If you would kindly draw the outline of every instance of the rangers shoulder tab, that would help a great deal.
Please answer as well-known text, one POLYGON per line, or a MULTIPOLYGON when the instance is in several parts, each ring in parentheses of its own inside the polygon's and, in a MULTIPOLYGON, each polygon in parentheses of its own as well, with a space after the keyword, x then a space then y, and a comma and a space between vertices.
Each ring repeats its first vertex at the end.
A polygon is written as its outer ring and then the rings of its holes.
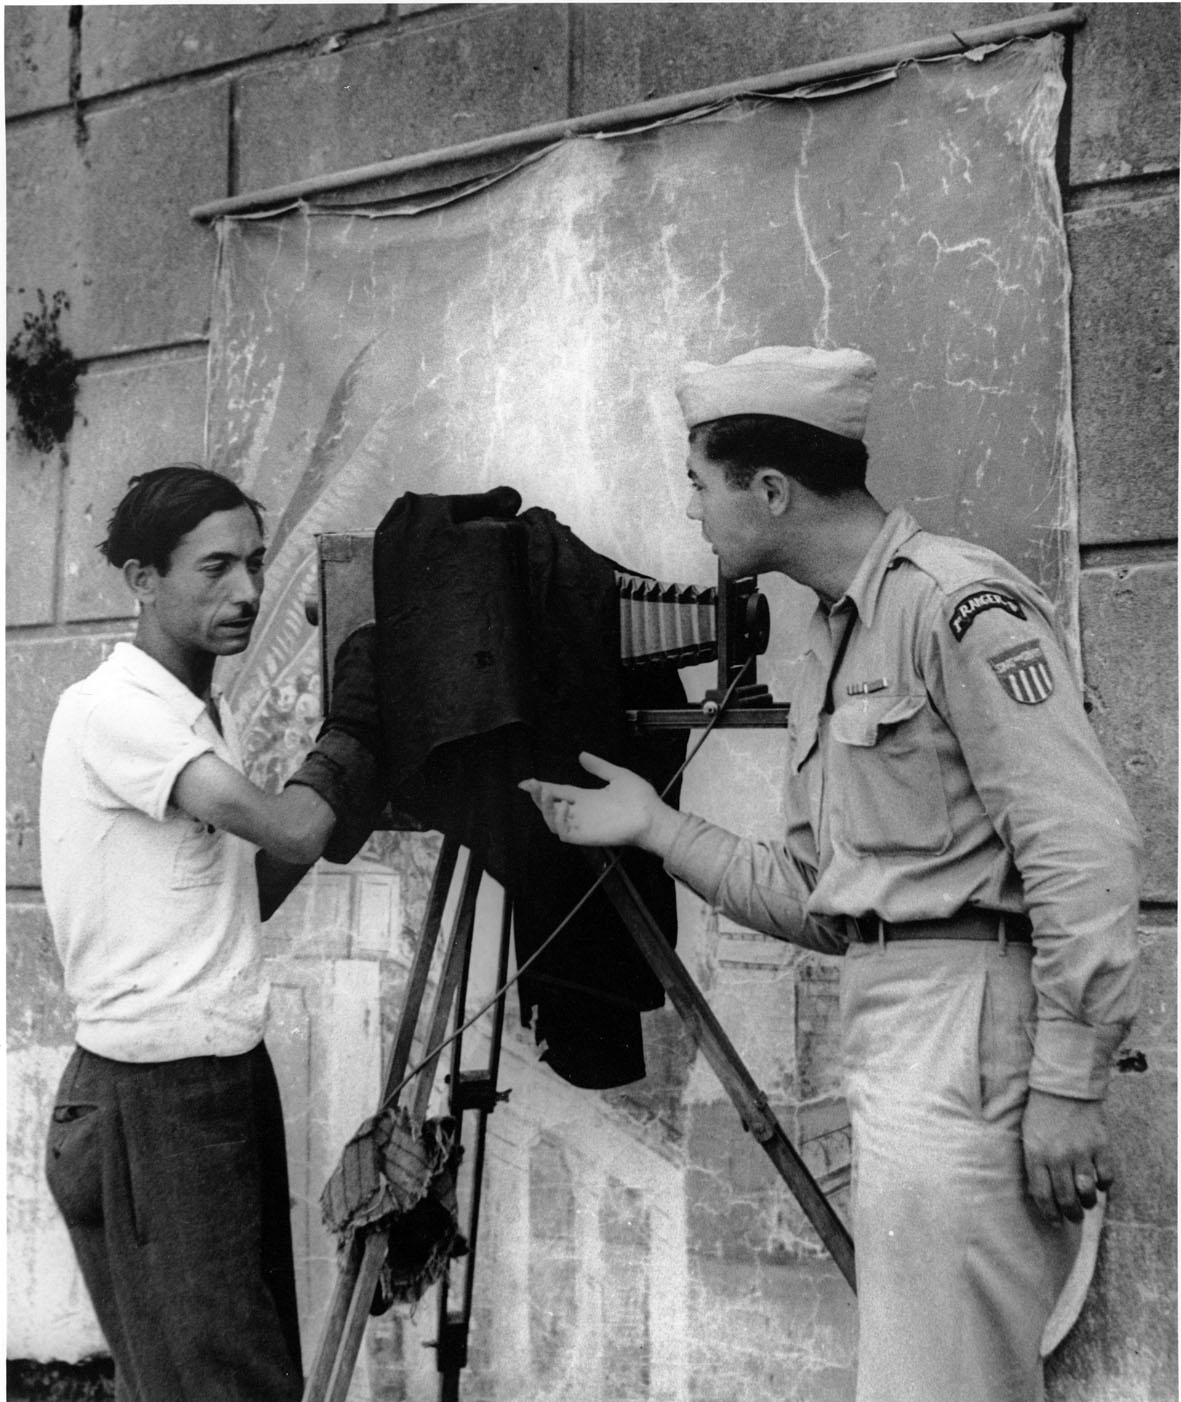
POLYGON ((1003 590, 992 588, 983 588, 972 591, 958 600, 948 619, 950 629, 957 641, 961 641, 972 624, 981 613, 993 609, 999 609, 1020 620, 1025 620, 1027 615, 1019 600, 1003 590))

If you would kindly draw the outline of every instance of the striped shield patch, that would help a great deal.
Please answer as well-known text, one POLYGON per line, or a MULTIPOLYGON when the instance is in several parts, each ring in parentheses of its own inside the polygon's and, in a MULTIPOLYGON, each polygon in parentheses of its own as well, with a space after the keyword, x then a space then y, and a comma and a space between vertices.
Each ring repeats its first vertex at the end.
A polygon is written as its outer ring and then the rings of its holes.
POLYGON ((1032 640, 997 654, 989 659, 991 667, 1005 689, 1017 702, 1027 705, 1037 704, 1046 700, 1053 694, 1054 684, 1050 666, 1039 641, 1032 640))

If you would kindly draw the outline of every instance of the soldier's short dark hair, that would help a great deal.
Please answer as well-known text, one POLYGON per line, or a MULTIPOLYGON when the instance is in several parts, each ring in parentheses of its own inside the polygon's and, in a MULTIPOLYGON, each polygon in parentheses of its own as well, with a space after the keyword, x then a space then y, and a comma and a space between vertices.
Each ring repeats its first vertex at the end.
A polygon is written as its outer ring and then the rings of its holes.
POLYGON ((864 488, 869 455, 863 442, 789 418, 763 414, 744 414, 710 420, 696 425, 689 433, 690 444, 699 447, 707 458, 724 468, 727 481, 733 487, 748 488, 756 472, 764 466, 777 469, 819 495, 834 496, 864 488))

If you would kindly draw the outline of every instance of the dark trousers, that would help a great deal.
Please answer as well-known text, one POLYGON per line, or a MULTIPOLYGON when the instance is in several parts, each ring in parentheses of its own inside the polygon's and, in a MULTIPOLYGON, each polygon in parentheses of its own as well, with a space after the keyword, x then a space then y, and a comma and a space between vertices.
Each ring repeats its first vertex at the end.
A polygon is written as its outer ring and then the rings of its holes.
POLYGON ((278 1090, 268 1052, 263 1045, 234 1058, 202 1057, 162 1063, 121 1064, 76 1048, 63 1076, 48 1137, 47 1178, 67 1226, 99 1323, 114 1359, 118 1402, 298 1402, 302 1389, 284 1130, 278 1090))

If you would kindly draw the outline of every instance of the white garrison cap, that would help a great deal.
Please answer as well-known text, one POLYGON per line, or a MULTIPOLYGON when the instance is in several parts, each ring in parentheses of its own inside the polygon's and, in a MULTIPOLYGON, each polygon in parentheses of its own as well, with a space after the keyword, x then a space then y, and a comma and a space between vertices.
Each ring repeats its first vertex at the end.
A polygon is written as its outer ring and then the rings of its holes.
POLYGON ((851 439, 863 440, 866 416, 876 374, 874 359, 855 349, 826 350, 809 347, 767 346, 740 355, 720 365, 692 361, 682 368, 675 389, 688 428, 709 420, 742 414, 767 414, 794 419, 851 439))

